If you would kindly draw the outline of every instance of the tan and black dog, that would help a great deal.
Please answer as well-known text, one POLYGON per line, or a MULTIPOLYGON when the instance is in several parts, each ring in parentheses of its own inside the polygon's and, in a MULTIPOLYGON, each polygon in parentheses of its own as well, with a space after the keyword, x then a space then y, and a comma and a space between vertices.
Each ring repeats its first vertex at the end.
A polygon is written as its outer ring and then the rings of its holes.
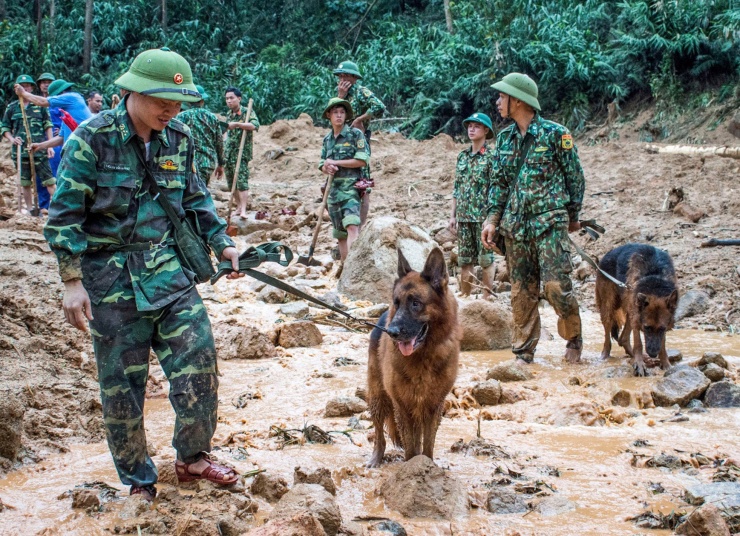
POLYGON ((457 302, 448 286, 448 275, 442 250, 435 248, 429 255, 421 273, 412 270, 399 249, 398 254, 398 278, 394 285, 391 308, 380 318, 379 325, 386 327, 387 333, 383 333, 376 327, 371 334, 369 347, 367 399, 375 429, 375 445, 368 467, 376 467, 382 463, 386 445, 384 428, 394 444, 403 447, 406 461, 421 453, 432 459, 436 434, 441 418, 445 398, 452 388, 457 375, 461 333, 457 312, 457 302))
POLYGON ((604 328, 605 341, 601 357, 605 359, 610 356, 612 336, 633 359, 633 367, 637 375, 645 376, 645 361, 640 333, 644 333, 646 353, 652 358, 659 357, 661 369, 669 369, 670 365, 665 346, 665 332, 672 329, 679 296, 674 267, 669 253, 651 246, 642 244, 626 244, 611 251, 604 256, 599 265, 601 269, 627 285, 627 289, 621 288, 598 272, 595 286, 596 301, 604 328), (633 346, 630 345, 630 334, 633 334, 633 346))

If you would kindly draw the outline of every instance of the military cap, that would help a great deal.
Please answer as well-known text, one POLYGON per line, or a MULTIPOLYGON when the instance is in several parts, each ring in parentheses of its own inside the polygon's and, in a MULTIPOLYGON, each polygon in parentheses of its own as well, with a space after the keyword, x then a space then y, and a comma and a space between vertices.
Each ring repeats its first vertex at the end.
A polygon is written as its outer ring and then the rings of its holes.
POLYGON ((41 82, 43 80, 47 80, 52 82, 56 80, 55 76, 52 74, 48 72, 43 72, 36 80, 37 82, 41 82))
POLYGON ((333 72, 334 75, 344 74, 348 74, 356 76, 360 79, 362 79, 362 76, 356 63, 349 61, 342 61, 338 66, 333 72))
POLYGON ((347 101, 343 99, 336 97, 332 97, 329 101, 322 115, 324 118, 328 118, 329 111, 336 106, 342 106, 345 110, 347 115, 346 118, 346 122, 350 121, 353 115, 352 105, 347 101))
POLYGON ((36 85, 35 81, 32 79, 34 78, 29 75, 25 74, 20 74, 22 75, 18 76, 15 82, 17 84, 21 84, 26 83, 34 85, 36 85))
POLYGON ((198 92, 201 96, 202 100, 206 100, 210 97, 209 96, 203 87, 204 86, 198 85, 195 86, 198 92))
POLYGON ((127 71, 115 81, 116 85, 128 91, 163 99, 185 102, 197 102, 203 99, 193 82, 192 72, 190 66, 185 58, 166 47, 159 49, 153 49, 142 52, 136 57, 127 71))
POLYGON ((483 113, 476 112, 467 118, 463 121, 463 124, 466 128, 470 122, 475 122, 480 124, 490 129, 486 135, 486 139, 492 139, 494 136, 492 122, 489 116, 483 113))
POLYGON ((48 92, 49 96, 56 96, 62 93, 73 86, 74 84, 63 79, 57 79, 52 82, 48 87, 48 92))
POLYGON ((528 104, 538 111, 541 110, 538 100, 538 88, 535 82, 529 76, 519 73, 510 73, 503 77, 501 81, 495 83, 490 86, 505 94, 518 99, 528 104))

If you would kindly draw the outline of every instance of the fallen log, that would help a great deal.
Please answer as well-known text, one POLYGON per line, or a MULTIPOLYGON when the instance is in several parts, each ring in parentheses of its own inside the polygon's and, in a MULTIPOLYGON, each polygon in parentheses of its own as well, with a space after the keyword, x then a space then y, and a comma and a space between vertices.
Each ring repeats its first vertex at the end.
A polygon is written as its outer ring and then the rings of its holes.
POLYGON ((702 248, 710 247, 727 246, 740 246, 740 239, 720 239, 712 238, 701 243, 702 248))
POLYGON ((681 145, 667 145, 647 144, 644 149, 649 153, 654 154, 658 153, 679 154, 694 156, 719 156, 740 159, 740 147, 720 146, 703 146, 681 145))

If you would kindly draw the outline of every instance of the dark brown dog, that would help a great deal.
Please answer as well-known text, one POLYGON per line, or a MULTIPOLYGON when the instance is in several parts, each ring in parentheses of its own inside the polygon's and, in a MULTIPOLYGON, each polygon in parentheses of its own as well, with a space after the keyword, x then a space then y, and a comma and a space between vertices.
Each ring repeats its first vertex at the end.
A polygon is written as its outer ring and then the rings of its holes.
POLYGON ((637 375, 645 376, 645 362, 640 332, 644 334, 646 351, 651 358, 659 357, 661 369, 669 369, 670 365, 665 347, 665 332, 673 328, 679 294, 674 267, 669 254, 662 250, 644 244, 626 244, 611 251, 604 256, 599 265, 601 269, 627 285, 624 290, 598 272, 596 283, 596 301, 604 328, 605 339, 601 358, 605 359, 610 356, 612 336, 633 359, 633 367, 637 375), (630 346, 630 333, 632 333, 634 344, 630 346))
POLYGON ((402 252, 398 251, 398 278, 394 285, 392 305, 378 323, 388 331, 384 334, 376 327, 371 334, 369 349, 367 398, 375 429, 375 445, 368 467, 376 467, 382 463, 386 444, 384 432, 385 427, 393 443, 404 448, 406 461, 421 453, 432 459, 436 433, 440 422, 445 398, 453 387, 457 374, 461 329, 458 322, 456 300, 448 288, 448 275, 442 250, 435 248, 429 255, 421 273, 412 271, 402 252))

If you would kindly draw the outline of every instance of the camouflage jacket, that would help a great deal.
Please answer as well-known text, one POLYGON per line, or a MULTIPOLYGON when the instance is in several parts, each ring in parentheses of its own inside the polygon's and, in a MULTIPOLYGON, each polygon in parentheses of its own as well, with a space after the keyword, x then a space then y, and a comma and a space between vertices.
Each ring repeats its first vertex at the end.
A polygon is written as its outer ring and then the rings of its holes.
MULTIPOLYGON (((21 158, 25 160, 29 160, 29 153, 25 150, 29 144, 27 139, 25 127, 23 121, 23 116, 19 102, 17 100, 10 103, 7 107, 0 126, 0 136, 4 136, 5 132, 10 132, 13 136, 22 138, 24 145, 24 149, 21 154, 21 158)), ((31 143, 43 142, 47 140, 46 129, 52 127, 48 108, 27 104, 25 108, 32 140, 31 143)), ((46 159, 47 155, 46 151, 38 151, 34 153, 35 161, 46 159)), ((17 149, 17 145, 12 145, 11 154, 13 161, 16 161, 17 149)))
MULTIPOLYGON (((143 182, 145 175, 142 161, 146 150, 143 141, 136 135, 124 102, 114 110, 103 111, 76 129, 65 144, 59 169, 57 190, 50 208, 44 234, 57 258, 62 281, 81 279, 93 303, 114 302, 120 299, 134 299, 139 311, 158 309, 174 301, 193 286, 193 274, 182 268, 172 241, 173 224, 158 201, 154 199, 143 182), (120 276, 130 277, 134 296, 121 296, 109 292, 120 276), (120 251, 121 244, 149 244, 148 248, 138 251, 120 251)), ((192 210, 196 215, 204 237, 218 258, 226 247, 235 245, 225 233, 225 222, 217 216, 214 204, 203 182, 198 179, 193 166, 193 144, 188 127, 173 119, 165 129, 151 139, 147 163, 157 183, 179 215, 184 216, 184 210, 192 210)))
MULTIPOLYGON (((345 99, 351 104, 355 118, 368 112, 374 119, 382 117, 386 108, 382 101, 372 93, 372 91, 356 82, 349 90, 345 99)), ((364 131, 368 129, 369 121, 365 121, 363 127, 364 131)))
POLYGON ((194 162, 198 171, 205 169, 212 170, 219 166, 223 166, 225 162, 224 155, 224 144, 223 135, 226 126, 224 122, 220 121, 216 115, 202 107, 193 107, 178 114, 177 119, 190 128, 195 148, 194 162))
MULTIPOLYGON (((233 129, 228 132, 225 144, 225 158, 231 165, 235 165, 238 154, 242 132, 246 132, 246 138, 242 158, 244 162, 250 161, 253 156, 253 131, 244 131, 241 129, 233 129)), ((246 117, 247 107, 240 105, 240 113, 234 113, 228 110, 226 116, 228 122, 246 122, 246 117)), ((256 114, 253 109, 248 122, 252 124, 259 130, 260 123, 256 114)))
MULTIPOLYGON (((318 167, 322 167, 326 159, 340 160, 355 159, 362 160, 369 164, 369 156, 366 151, 366 142, 363 132, 346 124, 336 138, 331 130, 323 140, 321 156, 318 167)), ((340 167, 334 176, 334 180, 345 179, 351 179, 355 181, 361 177, 363 168, 348 168, 340 167)))
POLYGON ((552 226, 578 220, 585 188, 584 173, 571 135, 565 127, 554 122, 545 120, 537 113, 528 127, 527 134, 533 136, 533 141, 518 177, 513 176, 521 154, 523 139, 515 123, 499 132, 493 158, 493 174, 488 197, 488 209, 489 221, 500 227, 502 235, 515 239, 536 238, 552 226))
POLYGON ((492 176, 493 162, 493 152, 486 142, 477 153, 473 154, 472 147, 459 153, 457 161, 455 179, 453 187, 453 196, 456 201, 456 221, 461 222, 483 222, 488 202, 488 194, 492 176))

